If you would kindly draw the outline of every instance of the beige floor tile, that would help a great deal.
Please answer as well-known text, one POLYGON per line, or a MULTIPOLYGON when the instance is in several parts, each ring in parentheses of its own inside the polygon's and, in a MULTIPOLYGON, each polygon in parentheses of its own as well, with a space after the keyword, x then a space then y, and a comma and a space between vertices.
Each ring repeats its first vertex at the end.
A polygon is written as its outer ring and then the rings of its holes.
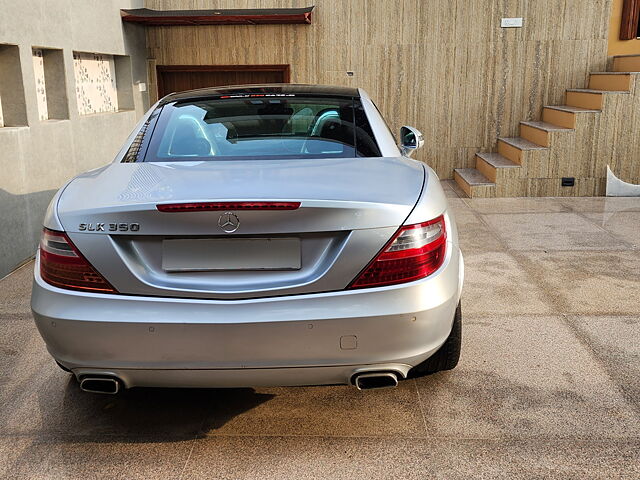
POLYGON ((607 373, 575 336, 572 329, 559 317, 485 317, 477 319, 467 316, 463 332, 462 360, 456 369, 417 380, 426 420, 428 436, 455 438, 515 438, 544 437, 596 439, 611 438, 625 438, 640 430, 640 417, 607 373))
POLYGON ((40 360, 47 355, 44 343, 40 337, 30 314, 24 313, 20 314, 0 314, 0 384, 17 380, 24 376, 28 376, 40 367, 40 360))
POLYGON ((640 315, 624 317, 605 317, 579 316, 571 317, 569 321, 577 330, 583 339, 610 375, 616 382, 625 394, 628 401, 635 404, 640 412, 640 315))
MULTIPOLYGON (((143 435, 156 436, 167 441, 184 441, 202 433, 203 420, 219 407, 218 399, 224 395, 224 390, 205 389, 201 390, 183 389, 133 389, 116 396, 84 393, 80 390, 76 381, 71 375, 61 371, 46 355, 41 354, 39 371, 28 375, 21 375, 16 379, 3 385, 0 394, 0 434, 46 436, 68 434, 89 436, 94 435, 123 436, 135 437, 143 435)), ((238 402, 228 409, 228 415, 237 414, 251 408, 264 399, 252 393, 248 397, 234 399, 238 402)))
POLYGON ((465 201, 464 199, 460 198, 448 198, 447 201, 449 205, 457 215, 458 212, 462 213, 469 212, 473 213, 473 211, 465 201))
POLYGON ((15 467, 27 450, 32 442, 32 439, 28 437, 15 437, 5 436, 0 431, 0 478, 5 479, 16 477, 15 473, 9 473, 16 468, 15 467))
POLYGON ((584 213, 583 215, 602 228, 608 231, 613 236, 626 242, 634 248, 640 248, 640 211, 635 212, 614 212, 584 213))
POLYGON ((627 244, 619 240, 588 220, 575 213, 546 213, 542 214, 488 214, 483 216, 486 221, 509 248, 515 250, 619 250, 629 248, 627 244))
POLYGON ((470 255, 481 255, 488 252, 502 252, 506 251, 506 247, 486 225, 476 218, 468 217, 468 220, 463 217, 457 217, 459 244, 465 259, 470 255))
POLYGON ((29 262, 11 274, 0 281, 0 314, 7 313, 26 313, 30 312, 30 304, 31 288, 33 276, 33 262, 29 262))
POLYGON ((233 408, 231 402, 227 405, 221 402, 205 423, 205 428, 210 434, 233 435, 322 435, 345 436, 410 435, 424 434, 424 425, 415 385, 411 382, 401 382, 397 389, 386 389, 362 392, 348 386, 333 386, 257 389, 258 393, 269 397, 268 401, 240 414, 232 415, 228 411, 233 408), (223 417, 229 418, 223 423, 218 419, 223 417))
POLYGON ((482 220, 479 215, 475 212, 461 199, 449 199, 450 205, 457 227, 460 247, 463 251, 463 255, 499 251, 505 251, 506 247, 498 238, 495 234, 482 220))
POLYGON ((18 437, 16 443, 20 445, 19 455, 14 453, 5 464, 6 472, 2 478, 13 479, 49 479, 53 480, 68 479, 135 479, 178 478, 185 465, 192 446, 192 441, 180 442, 164 442, 160 439, 156 442, 140 440, 129 442, 108 438, 92 439, 69 436, 41 438, 18 437))
POLYGON ((572 210, 580 212, 605 212, 628 211, 640 211, 640 197, 578 197, 574 198, 562 198, 556 199, 561 203, 572 210))
POLYGON ((502 314, 506 315, 521 314, 541 314, 553 312, 553 306, 545 292, 536 284, 533 278, 523 268, 514 257, 507 253, 499 252, 489 252, 469 255, 465 255, 465 280, 462 297, 463 312, 471 315, 482 314, 502 314))
POLYGON ((95 445, 63 441, 59 442, 37 439, 30 442, 10 464, 7 469, 6 478, 19 479, 27 479, 50 480, 112 478, 119 467, 111 463, 107 465, 100 465, 94 462, 95 445))
POLYGON ((613 314, 618 315, 637 315, 640 310, 640 300, 638 294, 640 282, 640 252, 631 250, 615 252, 522 252, 518 257, 531 276, 536 278, 538 283, 544 287, 545 295, 553 300, 557 313, 569 313, 599 315, 613 314))
POLYGON ((514 213, 542 213, 565 212, 570 210, 556 199, 544 198, 481 198, 473 199, 467 198, 463 200, 477 212, 485 214, 514 213))
POLYGON ((213 437, 197 442, 181 478, 188 479, 254 479, 258 480, 279 479, 396 479, 422 480, 426 478, 457 480, 501 478, 508 479, 590 479, 637 478, 639 470, 636 456, 640 443, 637 439, 626 442, 572 443, 553 441, 530 442, 504 441, 481 442, 439 438, 413 439, 300 437, 261 437, 227 438, 213 437))

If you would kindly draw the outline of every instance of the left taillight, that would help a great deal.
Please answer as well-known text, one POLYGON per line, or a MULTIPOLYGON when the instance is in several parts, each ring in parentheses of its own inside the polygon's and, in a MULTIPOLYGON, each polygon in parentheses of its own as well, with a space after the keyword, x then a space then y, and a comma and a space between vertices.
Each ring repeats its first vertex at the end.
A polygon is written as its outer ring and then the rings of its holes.
POLYGON ((101 274, 99 274, 77 249, 65 233, 51 230, 44 228, 42 233, 40 245, 40 270, 41 276, 46 282, 59 288, 104 293, 118 293, 101 274))
POLYGON ((351 284, 348 288, 361 288, 385 286, 418 280, 433 274, 443 264, 446 252, 446 233, 444 217, 440 216, 430 221, 401 227, 378 255, 351 284))

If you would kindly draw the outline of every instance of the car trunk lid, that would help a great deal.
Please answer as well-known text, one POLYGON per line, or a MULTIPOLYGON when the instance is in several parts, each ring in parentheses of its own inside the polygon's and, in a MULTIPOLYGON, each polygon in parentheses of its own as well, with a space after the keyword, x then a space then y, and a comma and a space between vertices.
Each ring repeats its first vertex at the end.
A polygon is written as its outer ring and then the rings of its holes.
POLYGON ((356 159, 180 162, 168 163, 116 163, 83 175, 71 182, 60 198, 58 212, 62 224, 72 240, 93 265, 122 293, 218 298, 242 298, 343 289, 373 257, 409 215, 418 198, 424 182, 424 168, 416 162, 396 158, 356 159), (219 208, 192 211, 166 210, 161 206, 217 203, 219 208), (264 209, 265 205, 284 203, 296 208, 264 209))

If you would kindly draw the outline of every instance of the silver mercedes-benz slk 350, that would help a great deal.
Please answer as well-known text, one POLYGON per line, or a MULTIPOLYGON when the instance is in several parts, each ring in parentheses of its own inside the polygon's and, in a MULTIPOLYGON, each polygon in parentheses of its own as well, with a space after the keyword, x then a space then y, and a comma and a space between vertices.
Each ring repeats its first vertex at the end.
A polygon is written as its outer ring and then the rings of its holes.
POLYGON ((218 387, 283 385, 351 384, 361 389, 395 386, 398 381, 456 367, 460 353, 463 264, 455 224, 437 175, 426 165, 407 157, 424 142, 420 133, 411 127, 402 127, 398 146, 369 95, 357 88, 300 85, 257 85, 204 89, 170 95, 157 102, 143 118, 112 163, 74 178, 56 193, 47 212, 35 266, 32 305, 35 321, 48 349, 59 365, 76 376, 83 390, 108 393, 136 386, 218 387))

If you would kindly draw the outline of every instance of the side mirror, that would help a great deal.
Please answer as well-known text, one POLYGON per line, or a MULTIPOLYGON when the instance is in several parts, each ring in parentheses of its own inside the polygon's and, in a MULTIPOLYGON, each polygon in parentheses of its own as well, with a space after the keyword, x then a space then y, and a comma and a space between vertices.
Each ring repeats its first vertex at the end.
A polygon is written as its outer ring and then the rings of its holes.
POLYGON ((411 156, 414 151, 423 146, 424 142, 423 136, 420 131, 412 127, 408 126, 403 126, 400 130, 400 141, 401 153, 407 157, 411 156))

